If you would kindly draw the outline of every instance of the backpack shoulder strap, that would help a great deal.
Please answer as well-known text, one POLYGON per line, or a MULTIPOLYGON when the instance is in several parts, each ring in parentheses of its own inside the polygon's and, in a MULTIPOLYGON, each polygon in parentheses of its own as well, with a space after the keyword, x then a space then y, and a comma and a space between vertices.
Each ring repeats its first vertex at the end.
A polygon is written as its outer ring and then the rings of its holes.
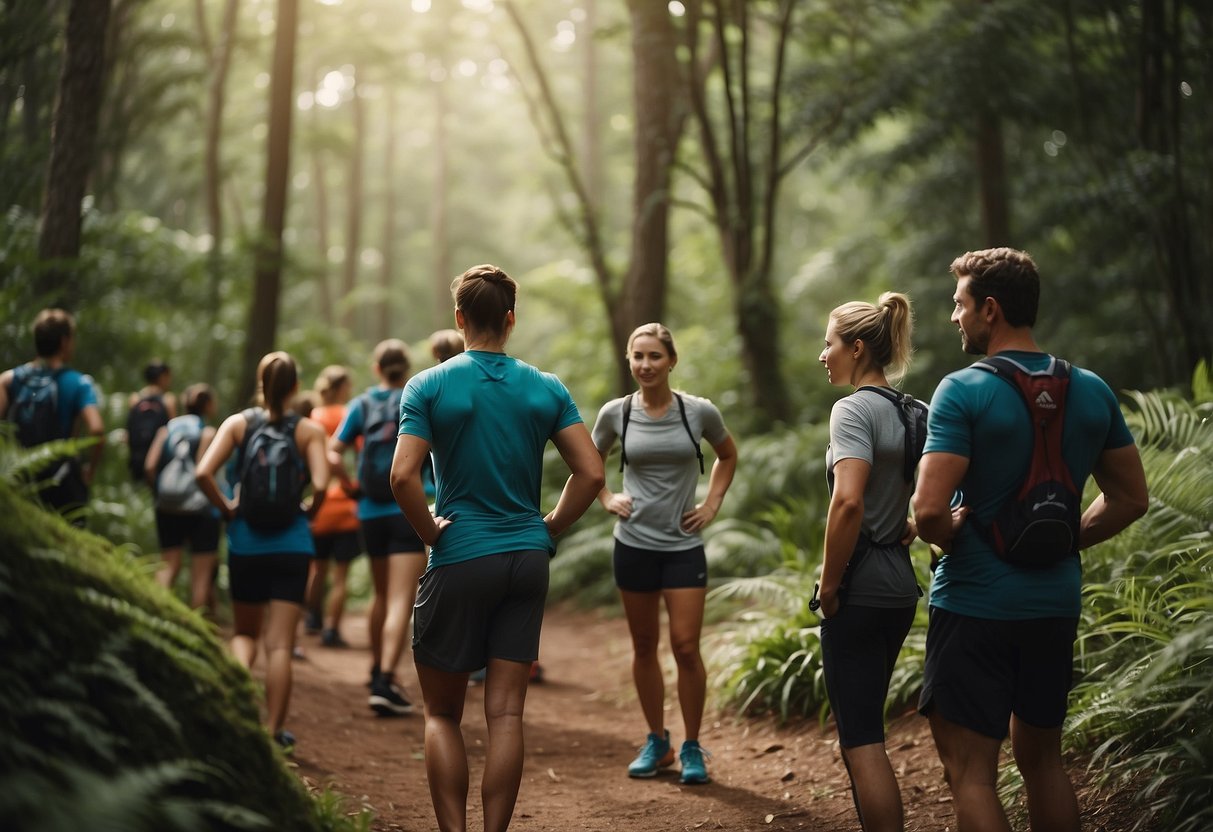
POLYGON ((623 398, 622 407, 622 423, 620 435, 621 456, 620 461, 620 471, 622 472, 627 463, 626 446, 626 434, 631 415, 633 394, 629 394, 623 398))
POLYGON ((691 440, 694 447, 698 462, 701 475, 705 472, 704 458, 699 441, 695 437, 690 427, 686 412, 685 403, 681 395, 675 392, 673 395, 678 404, 680 413, 681 420, 688 436, 691 440))
POLYGON ((926 408, 910 394, 870 385, 865 385, 857 389, 876 392, 895 406, 904 431, 903 479, 907 482, 914 482, 914 473, 922 448, 925 444, 925 432, 920 432, 919 419, 925 417, 926 408))

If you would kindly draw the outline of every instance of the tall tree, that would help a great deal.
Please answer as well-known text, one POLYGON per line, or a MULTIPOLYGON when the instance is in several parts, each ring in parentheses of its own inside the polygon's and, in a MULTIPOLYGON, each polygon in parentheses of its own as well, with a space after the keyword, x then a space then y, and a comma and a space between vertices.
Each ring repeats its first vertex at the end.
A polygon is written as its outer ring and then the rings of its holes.
POLYGON ((359 83, 358 71, 356 68, 350 102, 353 121, 353 130, 346 183, 347 189, 345 240, 345 256, 342 275, 341 321, 346 330, 353 330, 360 306, 355 301, 361 251, 361 238, 364 209, 363 201, 364 181, 364 163, 366 139, 365 110, 359 83))
POLYGON ((788 419, 791 405, 781 371, 780 306, 773 282, 778 190, 785 176, 821 141, 821 136, 810 137, 789 153, 785 146, 789 141, 784 105, 787 50, 793 30, 794 0, 757 4, 734 0, 689 0, 686 4, 685 28, 690 101, 698 127, 704 169, 694 175, 706 190, 710 203, 710 216, 720 239, 725 266, 733 287, 735 322, 741 341, 743 364, 748 374, 756 426, 763 428, 788 419), (769 63, 761 73, 754 71, 758 27, 770 25, 769 63), (770 78, 767 90, 759 89, 757 78, 770 78), (711 81, 709 68, 720 75, 718 84, 711 81), (772 5, 771 14, 753 7, 772 5))
POLYGON ((196 12, 203 49, 207 54, 210 72, 208 88, 204 158, 204 187, 208 232, 211 238, 211 247, 208 257, 208 296, 210 300, 207 352, 205 377, 213 382, 216 378, 219 364, 220 344, 213 334, 219 319, 223 270, 223 247, 225 239, 224 217, 222 201, 223 176, 221 151, 227 79, 236 40, 239 8, 239 0, 226 0, 217 40, 210 37, 203 0, 196 0, 196 12))
POLYGON ((536 83, 538 96, 525 91, 532 119, 549 156, 558 164, 576 200, 575 213, 557 204, 558 217, 585 252, 595 276, 597 289, 609 322, 617 388, 621 395, 633 386, 624 357, 627 337, 636 325, 664 317, 668 275, 668 217, 671 204, 670 177, 686 115, 680 94, 680 73, 676 58, 677 39, 666 5, 642 0, 629 0, 634 67, 632 87, 636 122, 632 239, 629 265, 621 279, 609 265, 599 209, 591 197, 575 149, 549 79, 527 27, 512 1, 504 4, 519 34, 536 83))
POLYGON ((79 296, 74 275, 68 263, 79 256, 82 224, 81 207, 93 159, 103 88, 106 34, 111 7, 111 0, 72 0, 69 8, 63 65, 61 71, 41 218, 39 257, 46 265, 46 285, 51 302, 64 306, 71 306, 79 296))
POLYGON ((292 123, 295 52, 298 24, 298 0, 278 0, 274 51, 271 74, 265 188, 260 238, 255 242, 253 295, 246 335, 240 394, 242 400, 251 399, 257 387, 256 368, 261 356, 272 350, 276 341, 282 280, 283 258, 282 239, 286 217, 292 123))
POLYGON ((385 90, 386 103, 384 121, 385 125, 382 180, 383 194, 383 234, 381 242, 382 260, 380 274, 380 295, 377 307, 376 334, 379 341, 392 337, 393 297, 392 287, 397 266, 396 249, 397 225, 396 152, 397 91, 389 85, 385 90))

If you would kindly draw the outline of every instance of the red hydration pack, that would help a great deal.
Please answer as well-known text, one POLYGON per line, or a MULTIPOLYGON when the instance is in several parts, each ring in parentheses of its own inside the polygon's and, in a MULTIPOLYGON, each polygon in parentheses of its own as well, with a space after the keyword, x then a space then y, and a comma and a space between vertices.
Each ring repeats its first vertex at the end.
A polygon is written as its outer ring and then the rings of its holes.
POLYGON ((993 373, 1017 391, 1027 407, 1033 430, 1033 447, 1027 474, 1017 492, 1001 506, 989 526, 978 528, 1000 558, 1014 565, 1027 568, 1049 567, 1071 556, 1077 557, 1082 495, 1074 483, 1062 455, 1062 438, 1071 365, 1053 356, 1045 370, 1033 371, 1007 358, 995 356, 976 362, 974 367, 993 373))

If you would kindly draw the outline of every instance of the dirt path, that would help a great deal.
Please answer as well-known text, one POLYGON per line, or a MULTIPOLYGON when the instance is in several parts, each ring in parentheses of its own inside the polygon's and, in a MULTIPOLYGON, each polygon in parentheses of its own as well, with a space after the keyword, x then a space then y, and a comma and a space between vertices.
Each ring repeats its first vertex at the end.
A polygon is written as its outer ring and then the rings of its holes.
MULTIPOLYGON (((645 732, 630 680, 630 652, 623 621, 559 609, 546 617, 541 654, 546 679, 530 688, 526 714, 526 766, 512 829, 524 832, 579 830, 828 830, 836 832, 859 829, 832 731, 822 733, 815 724, 779 729, 768 722, 739 722, 727 716, 709 716, 701 742, 713 755, 709 767, 714 783, 696 787, 681 786, 672 771, 651 780, 630 780, 624 772, 645 732)), ((429 830, 435 827, 423 765, 422 719, 420 713, 397 719, 378 719, 367 707, 368 652, 364 618, 351 617, 343 630, 353 649, 323 649, 312 636, 301 640, 308 659, 297 662, 290 725, 300 741, 294 758, 300 774, 313 783, 328 785, 375 810, 374 830, 429 830)), ((889 744, 907 803, 907 829, 934 832, 954 828, 950 799, 923 720, 912 716, 895 722, 889 744)), ((481 826, 477 794, 485 743, 482 688, 470 688, 464 724, 473 783, 469 828, 481 826)), ((409 655, 401 673, 410 699, 420 698, 409 655)), ((668 723, 677 742, 681 719, 672 711, 668 723)))

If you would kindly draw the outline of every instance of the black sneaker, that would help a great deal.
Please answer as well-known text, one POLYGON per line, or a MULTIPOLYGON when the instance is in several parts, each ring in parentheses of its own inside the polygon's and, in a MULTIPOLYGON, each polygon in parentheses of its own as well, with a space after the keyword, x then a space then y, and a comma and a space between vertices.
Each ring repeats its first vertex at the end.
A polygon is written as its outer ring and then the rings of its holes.
POLYGON ((320 613, 313 611, 308 611, 305 618, 305 633, 308 635, 315 635, 320 633, 323 628, 323 620, 320 613))
POLYGON ((369 705, 379 716, 400 716, 410 714, 414 707, 403 694, 402 690, 394 683, 393 675, 389 673, 382 673, 372 682, 369 705))
POLYGON ((324 647, 344 649, 349 647, 349 645, 335 628, 324 628, 321 633, 321 643, 324 647))
POLYGON ((293 754, 296 743, 296 739, 292 732, 284 729, 277 732, 274 736, 274 740, 281 748, 284 754, 289 756, 293 754))

